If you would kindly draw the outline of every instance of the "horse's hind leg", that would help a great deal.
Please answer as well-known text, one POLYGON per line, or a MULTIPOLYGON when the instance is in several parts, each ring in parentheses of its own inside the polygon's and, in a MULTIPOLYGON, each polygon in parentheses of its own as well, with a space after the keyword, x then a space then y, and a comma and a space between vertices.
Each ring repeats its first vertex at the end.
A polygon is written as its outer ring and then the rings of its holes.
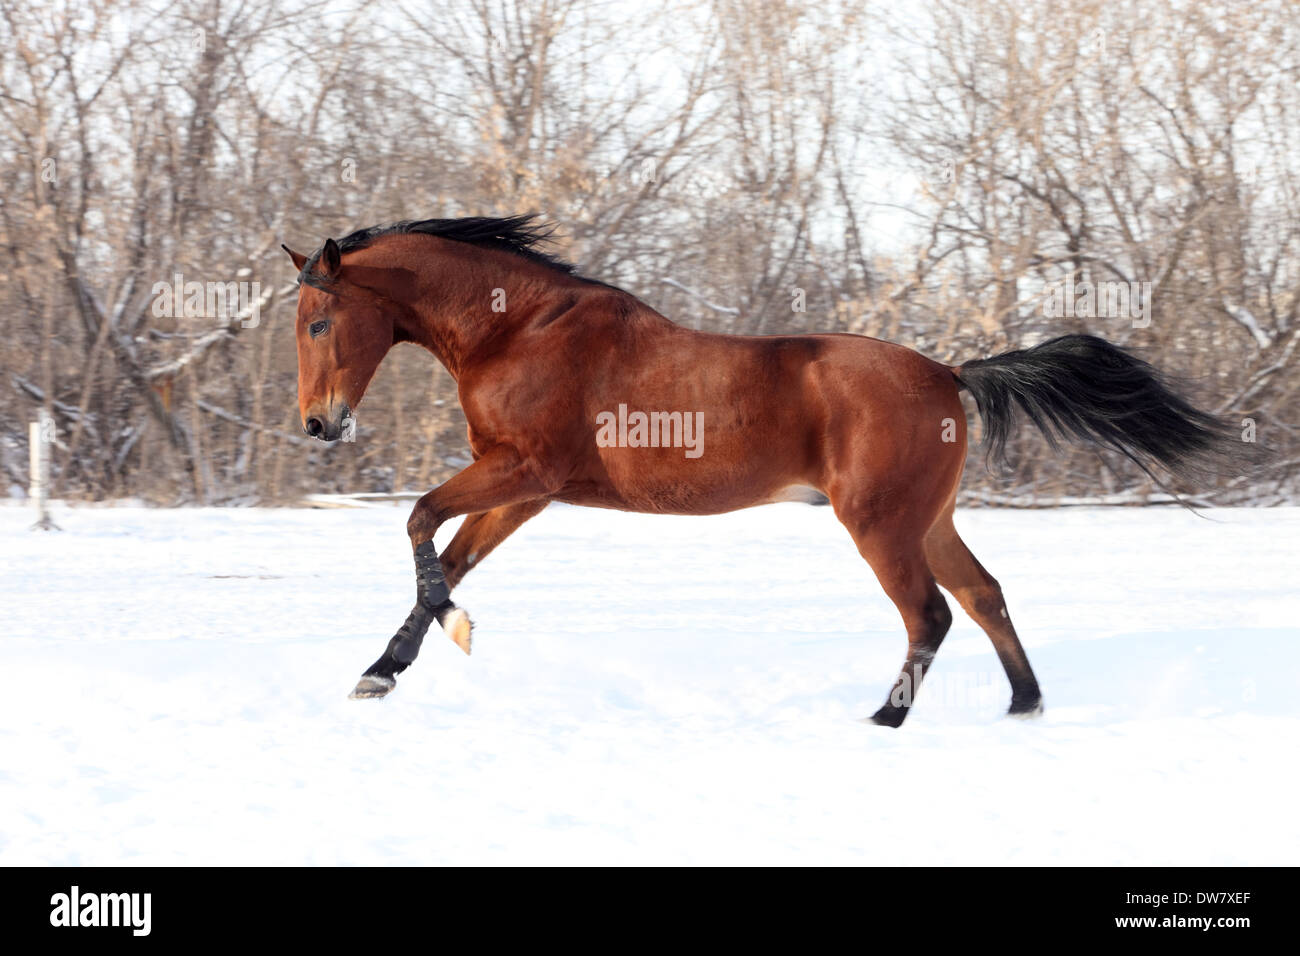
POLYGON ((1009 715, 1022 717, 1034 716, 1042 712, 1041 692, 1028 659, 1009 617, 999 584, 982 566, 965 545, 953 525, 951 505, 931 527, 924 542, 927 561, 938 582, 954 596, 966 612, 988 634, 1013 689, 1009 715))
POLYGON ((840 513, 840 518, 852 535, 859 551, 871 566, 884 590, 899 610, 907 629, 908 649, 904 665, 885 703, 871 718, 874 723, 895 728, 900 726, 909 712, 921 682, 950 626, 952 615, 927 563, 922 539, 915 532, 902 527, 881 525, 851 514, 840 513))

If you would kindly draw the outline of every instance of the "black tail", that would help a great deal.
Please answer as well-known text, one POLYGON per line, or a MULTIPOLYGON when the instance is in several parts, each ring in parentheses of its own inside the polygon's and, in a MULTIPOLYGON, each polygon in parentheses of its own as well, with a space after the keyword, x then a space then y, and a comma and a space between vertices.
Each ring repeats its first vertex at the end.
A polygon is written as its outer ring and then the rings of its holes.
POLYGON ((1197 484, 1217 476, 1239 473, 1244 446, 1227 424, 1196 408, 1171 390, 1152 366, 1100 338, 1089 335, 1065 335, 1032 347, 970 362, 953 369, 957 382, 971 392, 985 425, 990 461, 1005 465, 1007 443, 1016 408, 1020 408, 1055 447, 1062 437, 1117 451, 1132 460, 1159 484, 1163 484, 1151 470, 1156 464, 1181 481, 1197 484))

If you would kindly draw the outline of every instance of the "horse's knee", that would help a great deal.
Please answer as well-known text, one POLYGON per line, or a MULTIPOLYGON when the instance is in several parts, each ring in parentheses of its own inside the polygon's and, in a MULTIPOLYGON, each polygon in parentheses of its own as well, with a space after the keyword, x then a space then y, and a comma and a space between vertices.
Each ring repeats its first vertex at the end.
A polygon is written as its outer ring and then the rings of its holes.
POLYGON ((434 490, 421 497, 413 508, 406 525, 408 536, 415 545, 432 539, 437 530, 445 520, 445 516, 440 512, 434 490))

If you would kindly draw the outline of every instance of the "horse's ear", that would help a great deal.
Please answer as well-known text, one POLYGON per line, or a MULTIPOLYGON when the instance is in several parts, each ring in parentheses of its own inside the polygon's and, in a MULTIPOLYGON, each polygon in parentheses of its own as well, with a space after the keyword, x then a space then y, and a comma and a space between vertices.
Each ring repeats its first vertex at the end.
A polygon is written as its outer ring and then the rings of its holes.
POLYGON ((307 259, 307 257, 290 249, 287 245, 282 244, 281 247, 290 257, 296 270, 297 269, 300 273, 307 259))
POLYGON ((331 238, 327 238, 322 248, 313 271, 314 275, 325 281, 332 281, 337 278, 341 267, 341 254, 337 243, 331 238))

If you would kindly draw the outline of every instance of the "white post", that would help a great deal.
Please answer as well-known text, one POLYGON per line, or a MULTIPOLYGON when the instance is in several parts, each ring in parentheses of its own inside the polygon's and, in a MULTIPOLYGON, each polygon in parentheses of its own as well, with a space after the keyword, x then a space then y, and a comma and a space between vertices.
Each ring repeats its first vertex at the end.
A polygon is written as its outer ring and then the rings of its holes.
POLYGON ((48 491, 50 484, 50 463, 49 446, 53 443, 54 423, 46 408, 41 408, 38 422, 30 422, 29 433, 30 455, 30 480, 29 493, 37 511, 37 521, 32 529, 51 530, 58 529, 50 518, 48 510, 48 491))

